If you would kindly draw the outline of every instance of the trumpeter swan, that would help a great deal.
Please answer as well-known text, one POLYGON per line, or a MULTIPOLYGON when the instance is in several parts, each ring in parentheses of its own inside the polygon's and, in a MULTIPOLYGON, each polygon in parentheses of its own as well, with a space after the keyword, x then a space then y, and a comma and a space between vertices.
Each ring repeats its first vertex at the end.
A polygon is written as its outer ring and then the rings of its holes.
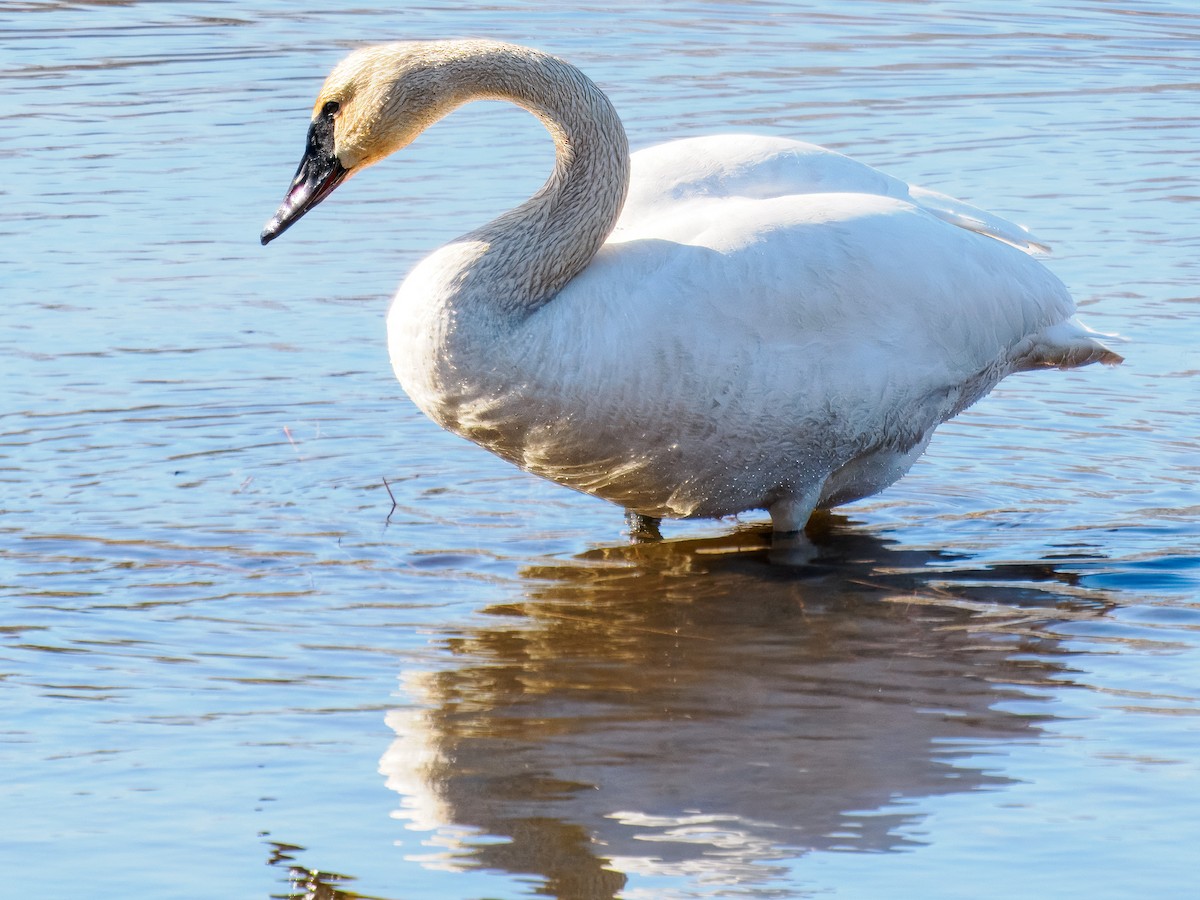
POLYGON ((473 99, 505 99, 527 108, 545 124, 556 144, 556 162, 547 183, 527 202, 428 255, 402 282, 388 313, 389 352, 396 375, 413 402, 438 424, 543 477, 617 503, 644 525, 665 517, 716 517, 766 508, 777 532, 799 532, 814 511, 876 493, 904 475, 926 446, 936 426, 975 402, 1013 371, 1121 361, 1073 318, 1074 305, 1064 285, 1029 253, 1038 246, 1023 228, 951 198, 911 186, 830 150, 779 138, 729 135, 674 141, 631 154, 618 114, 598 87, 570 63, 534 50, 487 40, 376 45, 355 51, 331 71, 315 102, 305 153, 283 204, 261 234, 264 244, 281 234, 348 177, 405 146, 435 121, 473 99))

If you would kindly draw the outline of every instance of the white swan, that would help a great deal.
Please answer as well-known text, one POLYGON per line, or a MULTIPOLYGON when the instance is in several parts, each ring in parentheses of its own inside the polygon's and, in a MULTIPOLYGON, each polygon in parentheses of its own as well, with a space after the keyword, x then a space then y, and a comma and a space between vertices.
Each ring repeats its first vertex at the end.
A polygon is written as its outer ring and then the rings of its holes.
POLYGON ((630 155, 620 119, 604 94, 573 65, 540 52, 493 41, 386 44, 357 50, 332 70, 316 101, 305 154, 283 205, 261 234, 264 245, 309 211, 347 177, 408 144, 432 123, 473 98, 506 99, 527 108, 545 124, 556 142, 556 165, 547 183, 526 203, 430 254, 402 283, 388 313, 389 350, 395 373, 414 403, 436 422, 535 474, 619 504, 644 526, 661 517, 713 517, 766 508, 778 533, 802 530, 812 511, 876 493, 902 476, 925 448, 935 427, 983 396, 1013 371, 1121 361, 1073 318, 1074 304, 1061 282, 1027 253, 1038 246, 1024 229, 954 199, 910 186, 830 150, 782 139, 735 135, 675 141, 630 155))

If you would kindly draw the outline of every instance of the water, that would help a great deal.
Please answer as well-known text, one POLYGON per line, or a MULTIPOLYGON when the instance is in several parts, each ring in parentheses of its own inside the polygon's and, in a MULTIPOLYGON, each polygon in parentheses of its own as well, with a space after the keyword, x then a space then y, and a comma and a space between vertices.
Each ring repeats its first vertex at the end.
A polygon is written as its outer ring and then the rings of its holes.
POLYGON ((286 2, 81 3, 16 0, 0 9, 0 149, 6 172, 0 202, 0 593, 0 858, 15 892, 46 897, 641 898, 1185 896, 1193 887, 1200 793, 1200 330, 1196 275, 1200 16, 1185 2, 933 3, 887 2, 584 4, 326 4, 305 12, 286 2), (1018 376, 946 428, 904 482, 823 522, 821 565, 801 574, 769 565, 757 521, 671 525, 662 545, 624 546, 619 510, 520 474, 420 418, 391 379, 382 333, 385 302, 404 271, 432 247, 529 195, 549 166, 550 144, 527 114, 491 103, 460 110, 398 158, 350 184, 267 251, 256 240, 295 169, 311 98, 329 66, 360 41, 470 35, 526 42, 575 60, 612 95, 635 144, 735 128, 811 139, 1027 223, 1057 250, 1051 262, 1097 328, 1124 334, 1125 367, 1018 376))

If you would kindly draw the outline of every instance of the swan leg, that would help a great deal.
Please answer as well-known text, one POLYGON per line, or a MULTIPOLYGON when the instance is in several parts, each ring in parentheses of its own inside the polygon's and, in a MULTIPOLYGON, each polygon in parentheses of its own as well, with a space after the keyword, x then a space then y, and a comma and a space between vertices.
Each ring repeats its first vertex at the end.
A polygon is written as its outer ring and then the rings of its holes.
POLYGON ((824 484, 823 480, 800 491, 794 491, 783 496, 769 507, 773 528, 771 547, 769 554, 770 561, 775 564, 793 566, 805 566, 813 562, 819 555, 818 547, 805 535, 804 529, 820 499, 824 484))
POLYGON ((661 519, 640 514, 631 510, 625 510, 625 518, 630 537, 633 542, 645 542, 661 540, 661 533, 660 529, 661 519))
POLYGON ((820 481, 799 490, 793 490, 783 495, 768 507, 772 521, 773 531, 776 535, 801 533, 816 507, 823 489, 824 479, 820 481))

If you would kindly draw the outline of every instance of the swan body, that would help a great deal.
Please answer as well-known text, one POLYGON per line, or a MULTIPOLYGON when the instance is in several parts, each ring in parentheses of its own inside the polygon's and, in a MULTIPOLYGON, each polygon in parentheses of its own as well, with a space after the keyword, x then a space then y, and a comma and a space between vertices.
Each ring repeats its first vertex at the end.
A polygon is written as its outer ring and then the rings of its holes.
POLYGON ((776 532, 799 531, 814 510, 875 494, 901 477, 925 448, 936 426, 975 402, 1013 371, 1121 361, 1076 320, 1067 288, 1030 254, 1044 248, 1025 229, 950 197, 914 187, 830 150, 776 137, 725 135, 670 142, 629 155, 621 122, 601 91, 569 63, 528 49, 484 40, 379 45, 355 52, 331 73, 317 100, 306 153, 288 196, 262 236, 266 243, 325 197, 343 178, 404 146, 431 123, 471 98, 502 98, 527 107, 544 122, 557 143, 556 166, 545 186, 525 204, 430 254, 402 283, 388 313, 389 350, 395 373, 413 402, 434 421, 529 471, 613 502, 641 517, 717 517, 754 509, 769 509, 776 532))

